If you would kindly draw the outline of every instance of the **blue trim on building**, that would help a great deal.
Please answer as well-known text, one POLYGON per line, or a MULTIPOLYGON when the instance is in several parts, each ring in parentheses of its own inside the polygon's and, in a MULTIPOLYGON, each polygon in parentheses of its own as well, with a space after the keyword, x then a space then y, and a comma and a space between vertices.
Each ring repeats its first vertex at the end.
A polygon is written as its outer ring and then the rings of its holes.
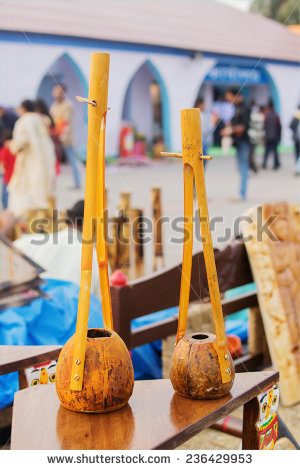
MULTIPOLYGON (((87 38, 59 35, 45 34, 28 32, 10 31, 0 30, 0 41, 19 42, 24 43, 28 42, 33 44, 60 45, 96 48, 125 51, 156 53, 177 55, 186 56, 192 56, 199 51, 192 50, 145 44, 134 43, 87 38)), ((220 63, 229 64, 239 63, 240 65, 244 65, 269 64, 269 63, 281 65, 294 66, 299 66, 299 62, 287 61, 266 58, 237 56, 218 53, 204 52, 200 51, 203 57, 208 58, 216 58, 220 63)))
MULTIPOLYGON (((88 96, 88 90, 89 92, 88 83, 84 74, 79 66, 76 62, 70 55, 69 53, 63 53, 56 59, 48 69, 41 81, 36 92, 36 97, 39 97, 39 91, 44 79, 46 75, 50 75, 51 74, 51 70, 56 64, 56 63, 62 59, 64 59, 70 64, 82 87, 82 92, 84 96, 88 96)), ((87 122, 88 114, 88 107, 84 105, 83 118, 85 122, 87 122)))
POLYGON ((83 88, 86 97, 88 94, 89 90, 88 83, 84 74, 79 66, 75 61, 68 53, 64 53, 56 60, 58 60, 64 57, 65 58, 66 58, 71 65, 79 79, 80 82, 83 88))
POLYGON ((251 66, 255 67, 256 66, 260 66, 270 64, 291 66, 295 66, 300 67, 299 62, 286 61, 273 59, 254 57, 250 57, 230 55, 220 54, 215 53, 203 52, 202 54, 204 58, 213 58, 218 60, 218 65, 230 65, 251 66))
POLYGON ((261 67, 267 78, 268 84, 270 87, 271 91, 271 95, 274 103, 274 107, 277 113, 280 114, 280 103, 279 94, 277 88, 271 75, 265 67, 261 67))

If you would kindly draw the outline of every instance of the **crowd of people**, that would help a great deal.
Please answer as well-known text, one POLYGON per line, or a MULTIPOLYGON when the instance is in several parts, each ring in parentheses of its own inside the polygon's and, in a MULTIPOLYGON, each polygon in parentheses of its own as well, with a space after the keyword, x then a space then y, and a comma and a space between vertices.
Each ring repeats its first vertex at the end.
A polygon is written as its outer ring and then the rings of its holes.
POLYGON ((56 176, 60 170, 60 162, 67 159, 72 169, 76 189, 80 187, 80 176, 74 149, 74 140, 72 120, 73 108, 71 102, 65 97, 66 87, 62 84, 56 84, 52 92, 54 101, 49 111, 46 103, 41 98, 34 101, 27 99, 22 102, 16 113, 11 109, 0 108, 0 163, 3 175, 2 190, 2 207, 9 210, 17 217, 26 217, 27 212, 38 209, 47 209, 49 205, 49 199, 55 195, 55 184, 56 176))
MULTIPOLYGON (((215 103, 211 113, 206 111, 204 98, 197 99, 195 106, 199 108, 201 112, 203 147, 203 152, 207 153, 208 147, 213 144, 221 147, 226 154, 232 145, 236 148, 237 160, 240 177, 239 197, 234 200, 246 200, 249 171, 258 172, 259 167, 256 161, 256 146, 264 146, 263 159, 260 168, 264 170, 267 169, 269 158, 273 153, 273 170, 279 169, 281 165, 279 157, 278 147, 281 140, 281 125, 280 118, 276 111, 272 99, 264 106, 258 106, 253 100, 249 107, 239 89, 231 88, 225 92, 224 100, 220 103, 215 103)), ((293 134, 295 149, 296 167, 295 174, 300 175, 300 104, 290 124, 290 128, 293 134)))

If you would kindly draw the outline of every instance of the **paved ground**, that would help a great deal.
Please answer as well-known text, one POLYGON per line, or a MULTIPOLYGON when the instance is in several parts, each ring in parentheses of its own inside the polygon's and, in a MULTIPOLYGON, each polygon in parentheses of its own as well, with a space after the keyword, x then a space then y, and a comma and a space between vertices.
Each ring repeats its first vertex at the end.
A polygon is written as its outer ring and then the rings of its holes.
MULTIPOLYGON (((239 232, 238 223, 238 218, 247 208, 261 203, 279 200, 300 201, 300 178, 294 175, 294 155, 281 155, 282 168, 276 171, 270 170, 262 170, 257 174, 251 173, 248 189, 248 199, 244 202, 232 202, 230 199, 238 195, 239 178, 236 168, 236 162, 234 157, 215 158, 208 163, 206 173, 206 183, 209 202, 210 219, 219 218, 212 232, 214 245, 221 245, 234 236, 234 232, 239 232)), ((146 215, 151 216, 151 196, 150 189, 155 186, 160 186, 162 190, 163 215, 169 217, 171 221, 164 224, 164 241, 166 266, 169 266, 181 261, 182 254, 181 235, 172 228, 172 221, 177 217, 183 216, 183 190, 182 163, 174 158, 167 161, 157 162, 150 161, 149 165, 139 166, 125 166, 107 165, 106 174, 106 184, 108 191, 108 205, 110 215, 117 210, 120 191, 131 191, 132 197, 132 206, 143 208, 146 215)), ((62 173, 58 179, 58 208, 66 208, 84 196, 84 189, 72 190, 72 176, 69 167, 63 167, 62 173)), ((145 250, 146 271, 151 272, 153 247, 152 243, 148 243, 145 250)), ((201 246, 201 242, 194 240, 194 250, 198 250, 201 246)), ((82 165, 81 171, 83 181, 85 169, 82 165)), ((182 228, 182 223, 177 222, 182 228)), ((261 157, 257 157, 258 163, 261 157)))

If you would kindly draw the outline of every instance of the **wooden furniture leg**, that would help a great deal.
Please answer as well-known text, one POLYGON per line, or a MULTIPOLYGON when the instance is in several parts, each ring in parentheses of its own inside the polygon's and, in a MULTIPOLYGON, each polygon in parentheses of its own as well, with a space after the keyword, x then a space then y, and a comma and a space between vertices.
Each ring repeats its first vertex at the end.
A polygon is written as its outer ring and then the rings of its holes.
POLYGON ((19 388, 20 390, 24 389, 28 387, 28 383, 25 371, 25 369, 21 369, 18 371, 19 383, 19 388))
MULTIPOLYGON (((229 415, 224 418, 210 427, 221 432, 232 435, 237 437, 242 438, 243 430, 243 420, 230 415, 229 415)), ((296 440, 286 425, 279 415, 277 413, 278 421, 278 440, 284 437, 290 440, 291 442, 297 450, 300 450, 300 446, 298 444, 296 440)))
POLYGON ((256 398, 254 398, 244 405, 243 412, 243 420, 242 443, 242 450, 258 450, 259 448, 258 436, 255 424, 257 420, 258 412, 258 402, 256 398))

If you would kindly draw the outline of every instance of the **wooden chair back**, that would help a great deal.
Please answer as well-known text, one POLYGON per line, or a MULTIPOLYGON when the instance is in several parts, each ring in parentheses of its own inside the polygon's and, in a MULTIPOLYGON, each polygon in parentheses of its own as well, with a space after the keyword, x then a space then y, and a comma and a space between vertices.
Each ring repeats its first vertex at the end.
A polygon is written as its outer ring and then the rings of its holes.
MULTIPOLYGON (((130 281, 125 287, 111 286, 112 306, 114 321, 114 328, 122 338, 129 349, 176 334, 177 328, 177 315, 167 319, 136 328, 132 331, 131 324, 132 320, 161 310, 177 306, 179 302, 181 275, 181 265, 175 266, 136 280, 130 281)), ((217 249, 214 250, 220 290, 222 294, 230 289, 252 283, 253 279, 245 247, 242 241, 234 240, 221 250, 217 249)), ((193 255, 190 296, 190 302, 197 300, 209 301, 209 293, 203 253, 202 251, 193 255)), ((254 289, 253 291, 230 299, 223 298, 222 303, 224 317, 245 308, 258 307, 257 294, 254 289)), ((247 361, 247 367, 254 368, 262 362, 262 354, 250 354, 243 358, 236 361, 236 370, 244 370, 245 361, 247 361)))

